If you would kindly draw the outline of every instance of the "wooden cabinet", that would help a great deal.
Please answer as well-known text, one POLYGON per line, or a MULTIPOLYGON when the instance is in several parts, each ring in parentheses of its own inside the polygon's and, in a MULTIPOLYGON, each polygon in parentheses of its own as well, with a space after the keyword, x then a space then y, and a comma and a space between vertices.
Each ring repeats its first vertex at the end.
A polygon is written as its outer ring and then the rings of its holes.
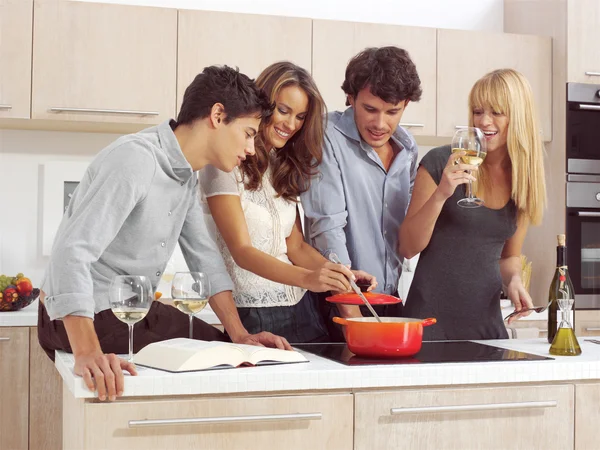
POLYGON ((569 0, 567 7, 567 81, 600 84, 600 0, 569 0))
POLYGON ((177 97, 177 107, 178 111, 185 90, 195 77, 204 67, 212 65, 228 65, 232 67, 239 67, 240 71, 255 79, 265 67, 277 61, 289 60, 311 72, 311 31, 312 23, 311 19, 204 11, 179 10, 177 97))
POLYGON ((436 132, 436 29, 378 24, 313 20, 313 76, 325 100, 329 110, 344 110, 346 98, 341 86, 344 80, 346 67, 350 59, 365 48, 392 45, 403 48, 408 51, 417 68, 423 89, 422 99, 418 102, 410 103, 402 117, 401 125, 405 126, 412 134, 433 136, 436 132))
POLYGON ((600 336, 600 310, 575 310, 575 330, 576 336, 600 336))
POLYGON ((28 402, 29 394, 29 327, 0 327, 0 334, 0 450, 28 449, 28 440, 29 406, 28 402))
POLYGON ((52 362, 48 357, 39 344, 37 336, 37 327, 30 327, 29 364, 30 371, 29 398, 29 450, 58 450, 62 448, 62 397, 63 385, 62 378, 52 362))
POLYGON ((446 449, 465 449, 469 448, 502 449, 513 448, 526 449, 537 448, 566 450, 573 448, 574 434, 574 389, 572 385, 527 386, 457 389, 422 389, 391 392, 355 393, 355 449, 423 449, 427 448, 446 449))
POLYGON ((351 450, 353 445, 353 398, 351 394, 209 399, 181 399, 157 401, 133 401, 121 400, 114 403, 92 403, 73 398, 70 392, 65 392, 65 418, 64 423, 65 449, 110 449, 187 448, 264 450, 269 448, 294 449, 322 449, 351 450))
POLYGON ((0 6, 0 118, 15 118, 26 119, 30 117, 31 84, 32 27, 32 18, 33 0, 2 0, 0 6))
POLYGON ((32 103, 32 118, 76 121, 154 124, 174 116, 175 112, 177 26, 177 11, 171 9, 56 0, 35 0, 34 24, 32 103))
POLYGON ((597 419, 600 415, 600 384, 596 383, 578 384, 575 387, 575 450, 594 450, 598 448, 598 423, 597 419))
POLYGON ((451 137, 458 127, 468 125, 468 95, 474 83, 483 75, 493 70, 504 68, 512 68, 521 72, 528 80, 532 88, 542 130, 545 142, 552 140, 552 54, 551 39, 546 37, 497 33, 486 33, 478 31, 466 31, 438 29, 437 66, 437 135, 451 137))

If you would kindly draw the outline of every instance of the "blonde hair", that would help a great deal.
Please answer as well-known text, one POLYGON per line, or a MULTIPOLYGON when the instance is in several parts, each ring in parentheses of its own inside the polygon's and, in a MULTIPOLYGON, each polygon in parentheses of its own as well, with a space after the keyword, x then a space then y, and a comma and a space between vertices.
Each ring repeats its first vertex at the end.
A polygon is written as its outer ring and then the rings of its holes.
MULTIPOLYGON (((512 69, 499 69, 487 74, 477 81, 471 90, 468 101, 470 110, 469 123, 473 127, 473 109, 489 107, 496 112, 503 113, 508 119, 507 145, 511 166, 512 181, 511 196, 520 214, 526 218, 533 224, 539 224, 542 219, 546 201, 546 188, 544 170, 544 149, 537 114, 534 106, 532 90, 528 81, 521 73, 512 69)), ((477 176, 480 186, 486 190, 490 188, 484 159, 477 176)))

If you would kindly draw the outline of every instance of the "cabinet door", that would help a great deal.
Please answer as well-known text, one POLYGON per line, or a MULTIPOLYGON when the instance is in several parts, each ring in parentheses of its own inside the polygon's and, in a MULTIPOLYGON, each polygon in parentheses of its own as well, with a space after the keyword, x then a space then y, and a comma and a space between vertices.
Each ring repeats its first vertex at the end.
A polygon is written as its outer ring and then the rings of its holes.
POLYGON ((5 0, 0 2, 0 118, 23 118, 28 119, 30 115, 31 95, 31 68, 33 0, 5 0))
POLYGON ((535 448, 565 450, 574 448, 574 390, 572 385, 555 386, 525 386, 484 388, 408 390, 399 392, 355 393, 355 450, 398 449, 531 449, 535 448))
POLYGON ((265 67, 277 61, 288 60, 311 72, 311 19, 204 11, 179 10, 177 104, 179 109, 185 90, 197 74, 209 65, 228 65, 232 67, 238 67, 241 72, 255 79, 265 67))
POLYGON ((597 419, 600 415, 600 384, 595 383, 591 384, 575 384, 575 450, 592 450, 598 448, 598 423, 597 419))
POLYGON ((29 441, 30 449, 57 450, 62 449, 62 397, 63 385, 62 378, 52 362, 40 346, 37 335, 37 327, 30 327, 30 360, 29 412, 29 441))
POLYGON ((85 437, 82 443, 65 442, 66 448, 91 449, 112 449, 145 450, 151 448, 192 448, 218 450, 240 449, 249 450, 262 450, 275 448, 288 450, 301 449, 322 449, 351 450, 353 443, 353 398, 351 394, 338 395, 269 397, 242 398, 138 401, 119 401, 111 404, 85 403, 85 437))
POLYGON ((568 82, 574 82, 600 84, 600 0, 569 0, 567 12, 568 17, 567 26, 567 58, 568 82))
POLYGON ((512 68, 522 73, 528 80, 531 85, 542 131, 545 141, 551 141, 552 109, 552 69, 551 38, 527 35, 488 33, 476 31, 438 30, 438 41, 437 92, 438 96, 437 113, 437 135, 452 137, 458 127, 468 125, 468 95, 474 83, 485 74, 496 69, 512 68))
POLYGON ((177 11, 171 9, 56 0, 35 0, 34 22, 32 115, 33 119, 45 119, 102 122, 154 124, 174 116, 176 79, 177 11))
POLYGON ((313 20, 313 75, 325 100, 329 110, 344 110, 346 98, 341 86, 344 80, 346 67, 350 59, 365 48, 392 45, 406 49, 416 66, 422 84, 423 94, 420 102, 410 103, 400 122, 414 135, 436 135, 436 30, 432 28, 424 28, 377 24, 313 20))
POLYGON ((600 336, 600 311, 588 310, 575 310, 575 330, 576 336, 600 336))
POLYGON ((29 327, 0 327, 0 334, 0 450, 28 449, 28 434, 29 410, 28 406, 29 388, 29 327))

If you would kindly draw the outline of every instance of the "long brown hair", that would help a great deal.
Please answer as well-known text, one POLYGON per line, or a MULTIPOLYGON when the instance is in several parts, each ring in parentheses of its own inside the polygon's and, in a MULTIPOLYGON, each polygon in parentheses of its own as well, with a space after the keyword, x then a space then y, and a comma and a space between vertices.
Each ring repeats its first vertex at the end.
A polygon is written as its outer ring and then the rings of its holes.
MULTIPOLYGON (((470 126, 473 126, 473 109, 487 106, 506 115, 509 119, 508 124, 507 146, 511 164, 512 181, 511 196, 519 211, 534 225, 541 223, 546 201, 546 190, 544 170, 544 147, 530 84, 522 74, 512 69, 500 69, 487 74, 476 82, 469 94, 470 126)), ((485 159, 478 171, 478 181, 484 190, 490 189, 485 159)))
POLYGON ((267 128, 272 122, 272 116, 261 123, 258 135, 255 140, 255 147, 256 155, 245 160, 240 167, 246 189, 251 190, 261 189, 263 176, 270 164, 272 168, 272 185, 279 196, 289 201, 297 202, 297 197, 309 188, 311 177, 315 174, 315 170, 322 160, 322 148, 324 132, 324 122, 326 111, 326 106, 313 79, 306 70, 290 62, 282 61, 273 64, 264 69, 256 81, 256 85, 265 91, 271 102, 275 103, 277 96, 284 87, 297 86, 305 92, 309 99, 308 111, 302 127, 289 140, 284 147, 276 150, 273 157, 269 156, 271 149, 267 147, 266 132, 267 128))

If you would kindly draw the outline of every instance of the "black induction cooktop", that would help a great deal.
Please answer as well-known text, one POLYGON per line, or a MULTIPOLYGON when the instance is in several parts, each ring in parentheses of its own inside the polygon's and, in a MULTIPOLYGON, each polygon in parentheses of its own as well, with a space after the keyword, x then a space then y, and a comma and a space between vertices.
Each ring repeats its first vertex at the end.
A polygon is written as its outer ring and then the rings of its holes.
POLYGON ((364 365, 438 363, 455 363, 509 361, 529 361, 552 360, 553 358, 541 356, 513 350, 509 350, 470 341, 432 341, 424 342, 419 353, 411 357, 397 358, 371 358, 359 357, 350 352, 345 343, 294 344, 293 347, 349 366, 364 365))

